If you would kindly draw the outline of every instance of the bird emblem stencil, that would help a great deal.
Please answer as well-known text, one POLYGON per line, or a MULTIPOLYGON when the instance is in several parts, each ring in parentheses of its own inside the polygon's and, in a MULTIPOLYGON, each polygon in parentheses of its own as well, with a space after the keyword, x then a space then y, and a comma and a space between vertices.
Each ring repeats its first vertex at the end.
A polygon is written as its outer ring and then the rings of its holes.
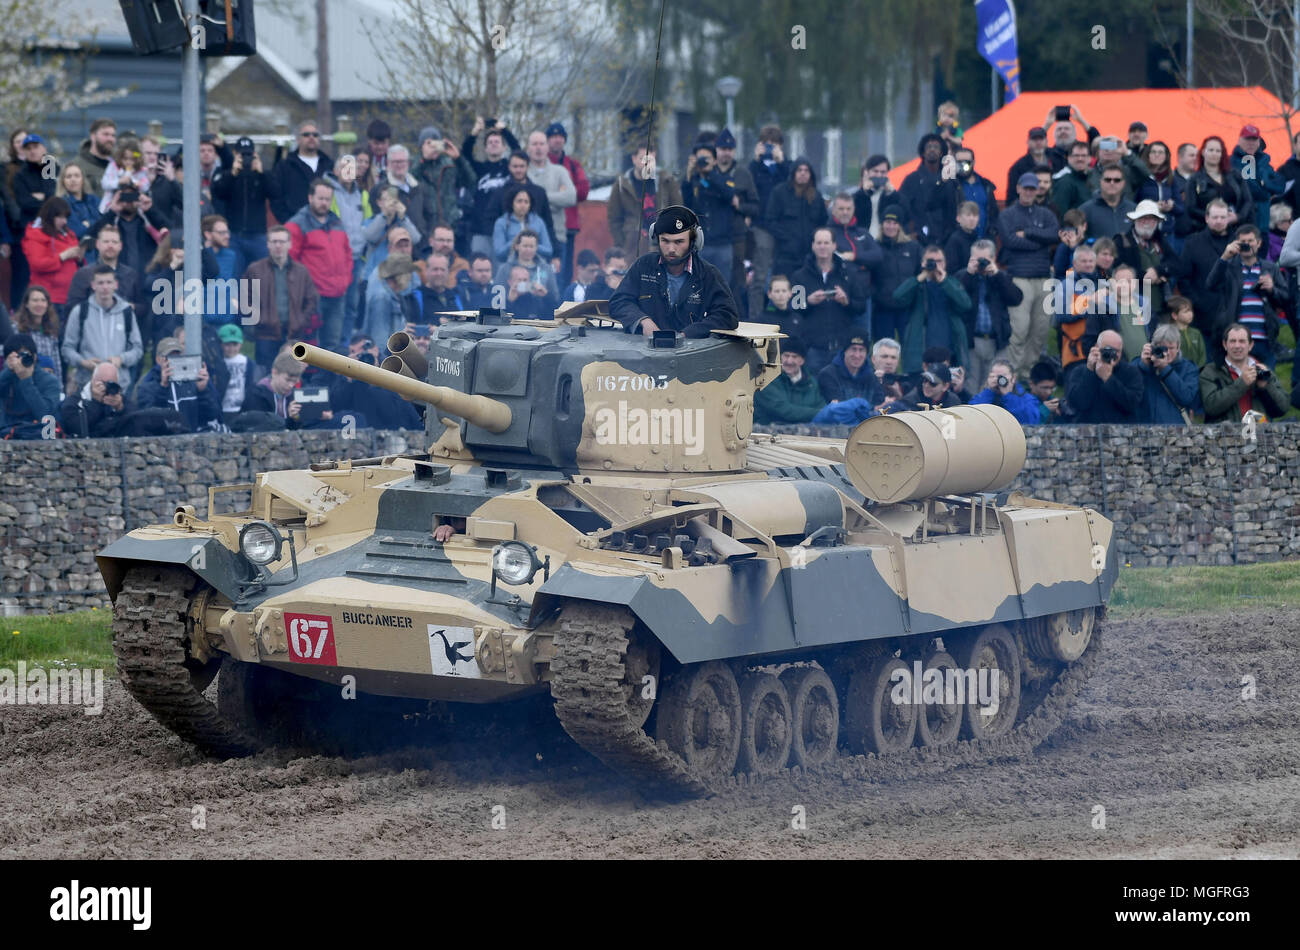
POLYGON ((444 630, 430 631, 430 639, 441 638, 446 659, 453 669, 457 662, 470 662, 473 658, 473 654, 462 655, 461 649, 471 645, 471 641, 458 641, 454 643, 450 642, 446 635, 444 630))

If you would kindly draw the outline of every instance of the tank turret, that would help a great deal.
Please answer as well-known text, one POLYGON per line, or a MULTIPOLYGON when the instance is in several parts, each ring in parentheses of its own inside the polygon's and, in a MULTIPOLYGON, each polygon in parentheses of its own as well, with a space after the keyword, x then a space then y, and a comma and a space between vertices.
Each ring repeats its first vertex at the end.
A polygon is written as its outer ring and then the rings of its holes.
POLYGON ((484 463, 602 472, 689 473, 741 471, 745 468, 755 392, 778 373, 776 327, 752 324, 693 340, 668 331, 649 338, 579 321, 512 321, 485 314, 474 320, 446 323, 422 355, 401 332, 388 342, 392 355, 378 368, 303 344, 294 346, 295 358, 437 407, 425 415, 428 438, 436 443, 454 424, 467 451, 484 463))

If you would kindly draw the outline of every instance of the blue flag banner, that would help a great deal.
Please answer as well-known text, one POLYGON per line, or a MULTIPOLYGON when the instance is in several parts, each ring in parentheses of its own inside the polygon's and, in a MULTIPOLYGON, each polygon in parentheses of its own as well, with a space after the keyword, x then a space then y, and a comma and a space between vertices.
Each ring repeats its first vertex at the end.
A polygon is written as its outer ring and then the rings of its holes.
POLYGON ((975 0, 977 23, 977 48, 979 53, 1003 78, 1005 85, 1005 104, 1012 102, 1020 93, 1020 69, 1017 45, 1016 14, 1012 0, 975 0))

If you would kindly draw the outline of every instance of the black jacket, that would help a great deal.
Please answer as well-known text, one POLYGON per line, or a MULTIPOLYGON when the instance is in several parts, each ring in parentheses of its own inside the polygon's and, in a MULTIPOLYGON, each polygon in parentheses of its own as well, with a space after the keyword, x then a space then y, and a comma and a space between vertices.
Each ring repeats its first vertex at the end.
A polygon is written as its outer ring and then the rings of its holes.
POLYGON ((810 251, 813 233, 817 227, 825 225, 828 220, 826 205, 816 187, 816 176, 810 163, 802 159, 796 161, 790 178, 773 189, 766 212, 767 226, 774 240, 774 273, 791 273, 810 251), (794 190, 794 176, 800 165, 807 165, 811 175, 809 184, 813 193, 808 200, 799 197, 794 190))
POLYGON ((220 387, 215 377, 209 379, 207 386, 200 392, 194 382, 170 382, 165 388, 161 383, 161 369, 156 363, 136 386, 135 397, 138 409, 169 408, 178 411, 184 419, 190 431, 195 432, 211 423, 221 421, 221 395, 224 389, 220 387))
POLYGON ((922 246, 919 242, 909 240, 902 242, 895 241, 882 237, 879 242, 882 252, 882 263, 873 271, 873 285, 872 298, 875 306, 891 310, 896 309, 893 299, 893 293, 903 281, 915 275, 919 271, 922 246))
MULTIPOLYGON (((122 250, 119 256, 119 263, 140 273, 144 273, 147 266, 157 250, 157 244, 147 230, 144 221, 138 212, 130 219, 114 213, 111 209, 104 212, 90 228, 87 233, 93 241, 102 227, 109 223, 115 224, 121 234, 122 250)), ((158 222, 155 216, 150 216, 149 221, 157 227, 165 226, 158 222)))
POLYGON ((103 438, 116 436, 119 424, 125 414, 91 398, 83 398, 78 394, 66 398, 60 407, 59 418, 66 436, 72 438, 103 438))
POLYGON ((1237 225, 1254 223, 1254 201, 1249 188, 1235 170, 1224 174, 1223 185, 1214 182, 1204 170, 1199 170, 1189 178, 1184 198, 1186 212, 1199 230, 1205 228, 1205 214, 1208 203, 1219 197, 1237 212, 1237 225))
POLYGON ((998 230, 1002 245, 1000 265, 1014 277, 1034 278, 1051 276, 1051 251, 1059 241, 1059 224, 1053 211, 1042 205, 1021 206, 1018 201, 1007 206, 1001 213, 998 230), (1024 231, 1024 237, 1018 236, 1017 231, 1024 231))
POLYGON ((932 195, 942 182, 940 170, 930 171, 923 162, 916 169, 905 177, 898 191, 898 196, 904 211, 904 227, 910 234, 925 234, 925 243, 943 243, 938 236, 946 232, 941 209, 937 204, 931 204, 932 195))
MULTIPOLYGON (((972 307, 964 315, 967 331, 967 339, 973 343, 978 313, 980 286, 982 282, 986 287, 986 302, 991 319, 996 349, 1001 350, 1009 342, 1011 331, 1008 309, 1023 302, 1023 293, 1006 272, 1001 270, 991 277, 970 274, 964 267, 957 274, 960 283, 970 299, 972 307)), ((951 267, 948 273, 955 273, 951 267)))
POLYGON ((498 191, 511 181, 508 168, 510 152, 520 148, 519 142, 508 130, 502 129, 502 135, 508 147, 502 158, 495 161, 485 159, 480 161, 473 158, 473 151, 476 141, 476 136, 466 136, 460 150, 477 176, 472 207, 469 217, 470 234, 491 235, 496 218, 500 216, 498 191))
MULTIPOLYGON (((1207 280, 1207 291, 1217 297, 1217 315, 1210 327, 1210 334, 1206 340, 1220 340, 1224 327, 1237 319, 1241 292, 1241 271, 1240 258, 1236 257, 1228 261, 1219 258, 1213 266, 1207 280)), ((1292 293, 1289 279, 1285 271, 1273 261, 1258 259, 1261 275, 1268 274, 1272 277, 1273 289, 1260 292, 1263 299, 1266 334, 1271 344, 1276 341, 1280 326, 1276 311, 1290 302, 1292 293)))
POLYGON ((842 349, 850 332, 852 321, 863 313, 867 304, 862 275, 837 257, 832 257, 830 270, 824 278, 814 256, 810 252, 802 265, 791 277, 792 286, 801 286, 807 298, 819 290, 833 293, 836 287, 842 287, 848 297, 848 305, 841 304, 829 296, 816 305, 809 302, 802 316, 802 332, 805 344, 828 348, 834 352, 842 349))
MULTIPOLYGON (((1026 172, 1032 172, 1039 163, 1028 151, 1014 162, 1008 172, 1006 195, 1009 199, 1017 194, 1016 189, 1019 177, 1026 172)), ((1059 153, 1047 148, 1041 163, 1050 166, 1053 175, 1067 164, 1059 153)))
POLYGON ((1068 375, 1066 386, 1066 399, 1077 412, 1079 423, 1105 423, 1132 424, 1138 422, 1142 406, 1144 383, 1141 371, 1131 363, 1122 360, 1115 364, 1110 378, 1104 384, 1096 373, 1083 366, 1068 375))
POLYGON ((1184 244, 1181 259, 1182 270, 1179 283, 1184 295, 1192 301, 1194 308, 1194 325, 1206 338, 1207 343, 1211 342, 1210 335, 1217 316, 1219 297, 1207 287, 1210 273, 1231 240, 1230 229, 1218 236, 1205 228, 1190 236, 1184 244))
POLYGON ((271 209, 277 220, 284 224, 307 203, 309 183, 315 178, 334 171, 331 156, 318 151, 319 160, 315 171, 302 161, 296 149, 276 162, 270 174, 275 180, 274 186, 279 194, 271 200, 271 209))
POLYGON ((839 352, 834 360, 820 371, 817 377, 817 384, 826 402, 843 401, 853 398, 863 398, 873 406, 877 406, 884 401, 886 395, 873 369, 869 359, 863 364, 856 375, 850 372, 844 362, 843 353, 839 352))
MULTIPOLYGON (((423 423, 415 404, 396 394, 370 384, 344 377, 337 377, 329 383, 330 405, 337 419, 347 410, 361 414, 366 422, 366 427, 381 429, 423 429, 423 423)), ((271 409, 275 409, 272 400, 271 409)))
MULTIPOLYGON (((119 260, 115 270, 118 281, 117 295, 138 310, 148 303, 147 289, 142 286, 143 279, 140 272, 126 265, 119 260)), ((97 265, 84 265, 76 271, 69 286, 65 315, 70 312, 72 308, 88 299, 93 292, 92 285, 93 271, 97 265)))
MULTIPOLYGON (((930 194, 929 203, 930 210, 938 213, 933 215, 937 229, 930 234, 929 242, 943 245, 950 234, 959 229, 956 220, 956 212, 958 205, 966 200, 962 183, 958 178, 940 183, 930 194)), ((996 187, 992 181, 976 173, 976 183, 984 188, 986 207, 986 237, 991 237, 997 233, 998 203, 995 193, 996 187)))
POLYGON ((658 251, 643 255, 633 264, 610 300, 610 315, 622 323, 628 332, 638 332, 640 321, 649 316, 661 330, 678 330, 690 337, 705 337, 712 329, 735 329, 738 325, 738 311, 724 275, 694 251, 690 254, 686 279, 677 303, 669 303, 667 272, 658 251))
POLYGON ((869 288, 871 271, 882 263, 884 255, 880 246, 871 236, 866 228, 859 225, 855 216, 848 225, 841 225, 833 219, 826 225, 833 233, 837 252, 852 252, 854 256, 853 260, 844 262, 850 269, 858 272, 864 278, 864 289, 869 288))
POLYGON ((216 211, 226 218, 232 233, 248 232, 265 234, 266 230, 266 204, 268 200, 275 201, 279 196, 279 183, 272 175, 243 168, 237 176, 222 167, 214 175, 211 190, 216 211))
POLYGON ((969 233, 958 227, 951 232, 943 246, 947 270, 951 274, 955 274, 965 269, 969 261, 971 248, 974 242, 979 239, 974 233, 969 233))
POLYGON ((736 191, 732 182, 714 166, 707 175, 694 175, 683 182, 683 193, 686 205, 696 214, 705 233, 705 244, 710 246, 731 244, 734 212, 731 200, 736 191))
POLYGON ((56 163, 51 166, 55 178, 46 178, 43 174, 45 163, 23 161, 13 177, 12 185, 14 196, 21 216, 15 233, 20 241, 24 230, 38 215, 41 205, 49 198, 55 196, 56 184, 60 166, 56 163))

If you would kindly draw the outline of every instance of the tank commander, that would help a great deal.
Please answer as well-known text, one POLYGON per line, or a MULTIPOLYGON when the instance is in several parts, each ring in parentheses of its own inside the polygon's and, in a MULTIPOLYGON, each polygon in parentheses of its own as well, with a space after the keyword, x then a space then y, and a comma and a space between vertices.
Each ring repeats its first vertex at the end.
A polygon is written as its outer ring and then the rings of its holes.
POLYGON ((434 540, 441 543, 448 541, 455 533, 466 533, 466 519, 459 517, 440 518, 440 523, 434 528, 433 535, 434 540))
POLYGON ((694 213, 682 206, 672 206, 661 210, 650 231, 659 249, 642 256, 633 264, 610 300, 610 315, 622 323, 627 332, 640 332, 648 336, 661 329, 681 331, 688 337, 703 338, 713 329, 735 329, 738 325, 738 311, 724 275, 700 256, 704 234, 694 213))

